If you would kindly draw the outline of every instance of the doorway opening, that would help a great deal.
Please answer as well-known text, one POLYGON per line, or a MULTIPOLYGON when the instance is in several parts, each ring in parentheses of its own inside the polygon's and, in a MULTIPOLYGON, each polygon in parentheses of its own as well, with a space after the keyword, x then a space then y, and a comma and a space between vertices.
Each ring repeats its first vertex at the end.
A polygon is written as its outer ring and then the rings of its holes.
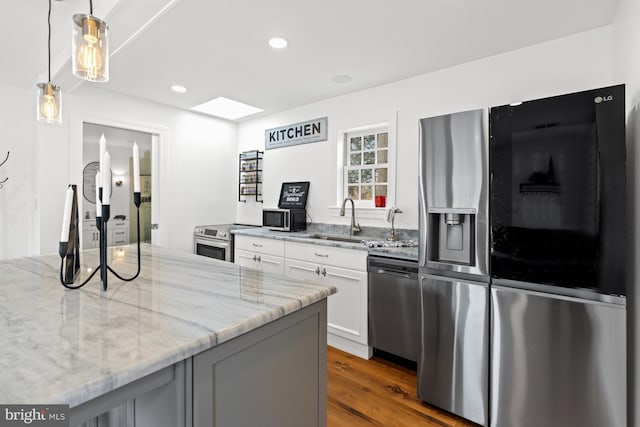
POLYGON ((85 249, 98 248, 98 234, 95 226, 96 208, 96 194, 95 176, 99 166, 100 149, 99 141, 102 134, 106 138, 107 150, 111 158, 112 182, 110 192, 111 215, 106 243, 110 246, 128 245, 137 241, 136 207, 133 202, 133 157, 132 148, 134 143, 138 145, 140 161, 140 190, 141 194, 140 217, 140 242, 152 243, 152 189, 153 141, 158 137, 150 133, 84 122, 82 132, 83 137, 82 208, 82 231, 81 248, 85 249))

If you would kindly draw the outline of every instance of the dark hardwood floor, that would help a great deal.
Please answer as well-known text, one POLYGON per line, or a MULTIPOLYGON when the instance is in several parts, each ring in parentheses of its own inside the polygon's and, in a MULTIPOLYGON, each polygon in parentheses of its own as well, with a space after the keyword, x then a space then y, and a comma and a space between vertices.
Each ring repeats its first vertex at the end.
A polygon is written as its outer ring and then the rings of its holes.
POLYGON ((409 368, 376 356, 368 361, 341 351, 332 347, 328 347, 327 359, 328 371, 328 406, 327 423, 329 427, 358 426, 404 427, 409 426, 448 426, 452 427, 475 426, 474 424, 424 403, 417 398, 416 383, 416 372, 409 368))

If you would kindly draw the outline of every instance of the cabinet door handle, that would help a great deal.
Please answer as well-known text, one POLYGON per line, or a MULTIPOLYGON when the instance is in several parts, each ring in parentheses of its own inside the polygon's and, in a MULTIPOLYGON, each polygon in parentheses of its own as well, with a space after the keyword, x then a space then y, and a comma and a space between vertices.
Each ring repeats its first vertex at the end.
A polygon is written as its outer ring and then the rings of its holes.
POLYGON ((261 257, 259 256, 257 256, 257 262, 261 262, 261 257))
POLYGON ((257 255, 254 255, 253 257, 253 261, 256 262, 257 260, 257 255))
POLYGON ((315 271, 316 274, 319 275, 320 275, 320 267, 317 267, 315 271))
POLYGON ((326 277, 327 273, 325 268, 323 266, 322 271, 322 273, 321 274, 326 277))
POLYGON ((263 248, 263 245, 254 243, 252 243, 252 246, 261 248, 262 246, 263 248))
POLYGON ((328 258, 330 256, 327 254, 323 254, 315 253, 314 252, 315 256, 324 258, 328 258))

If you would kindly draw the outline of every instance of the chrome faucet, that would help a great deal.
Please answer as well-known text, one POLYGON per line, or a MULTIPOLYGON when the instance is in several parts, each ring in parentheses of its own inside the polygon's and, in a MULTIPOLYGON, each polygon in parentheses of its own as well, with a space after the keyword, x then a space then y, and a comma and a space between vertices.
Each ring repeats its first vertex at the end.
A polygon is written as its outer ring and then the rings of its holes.
POLYGON ((390 238, 388 239, 393 241, 397 240, 397 238, 395 234, 395 228, 394 224, 395 216, 396 213, 402 213, 404 212, 394 206, 388 211, 387 217, 387 221, 391 222, 390 238))
POLYGON ((360 231, 361 231, 360 225, 356 223, 355 216, 355 206, 354 201, 350 198, 345 198, 342 204, 342 206, 339 215, 341 216, 345 216, 345 208, 347 201, 351 201, 352 210, 350 230, 349 235, 350 237, 354 234, 360 231))

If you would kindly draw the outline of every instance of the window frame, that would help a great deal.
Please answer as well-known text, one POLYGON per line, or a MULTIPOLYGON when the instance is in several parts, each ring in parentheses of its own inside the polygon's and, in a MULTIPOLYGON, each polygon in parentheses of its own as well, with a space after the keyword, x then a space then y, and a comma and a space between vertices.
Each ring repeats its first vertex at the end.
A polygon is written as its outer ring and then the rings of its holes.
POLYGON ((356 170, 360 171, 368 169, 372 170, 372 175, 370 185, 372 188, 372 198, 369 200, 362 200, 362 188, 363 184, 361 174, 358 183, 360 199, 353 199, 357 207, 366 207, 375 208, 375 203, 376 169, 387 169, 387 178, 383 185, 387 186, 387 196, 389 189, 389 177, 390 173, 389 164, 389 148, 388 127, 381 127, 377 128, 370 128, 344 133, 345 140, 343 144, 344 149, 343 182, 343 196, 349 197, 349 171, 356 170), (382 150, 377 147, 373 150, 365 150, 364 143, 364 137, 370 135, 375 134, 377 145, 378 135, 387 133, 387 145, 384 149, 387 153, 387 159, 386 163, 382 163, 364 164, 364 152, 371 152, 375 153, 377 161, 377 152, 382 150), (361 149, 357 152, 361 153, 361 161, 360 165, 353 166, 350 164, 351 146, 351 139, 361 137, 361 149))
POLYGON ((386 127, 388 135, 388 153, 387 190, 386 207, 376 209, 374 200, 368 201, 354 201, 358 210, 358 218, 386 221, 387 210, 396 203, 396 184, 397 162, 396 158, 397 142, 397 111, 387 111, 359 115, 354 117, 346 117, 336 120, 336 135, 335 139, 336 167, 335 204, 329 207, 331 217, 338 217, 340 208, 344 199, 348 196, 346 185, 347 176, 345 172, 346 160, 346 135, 361 131, 365 132, 386 127))

